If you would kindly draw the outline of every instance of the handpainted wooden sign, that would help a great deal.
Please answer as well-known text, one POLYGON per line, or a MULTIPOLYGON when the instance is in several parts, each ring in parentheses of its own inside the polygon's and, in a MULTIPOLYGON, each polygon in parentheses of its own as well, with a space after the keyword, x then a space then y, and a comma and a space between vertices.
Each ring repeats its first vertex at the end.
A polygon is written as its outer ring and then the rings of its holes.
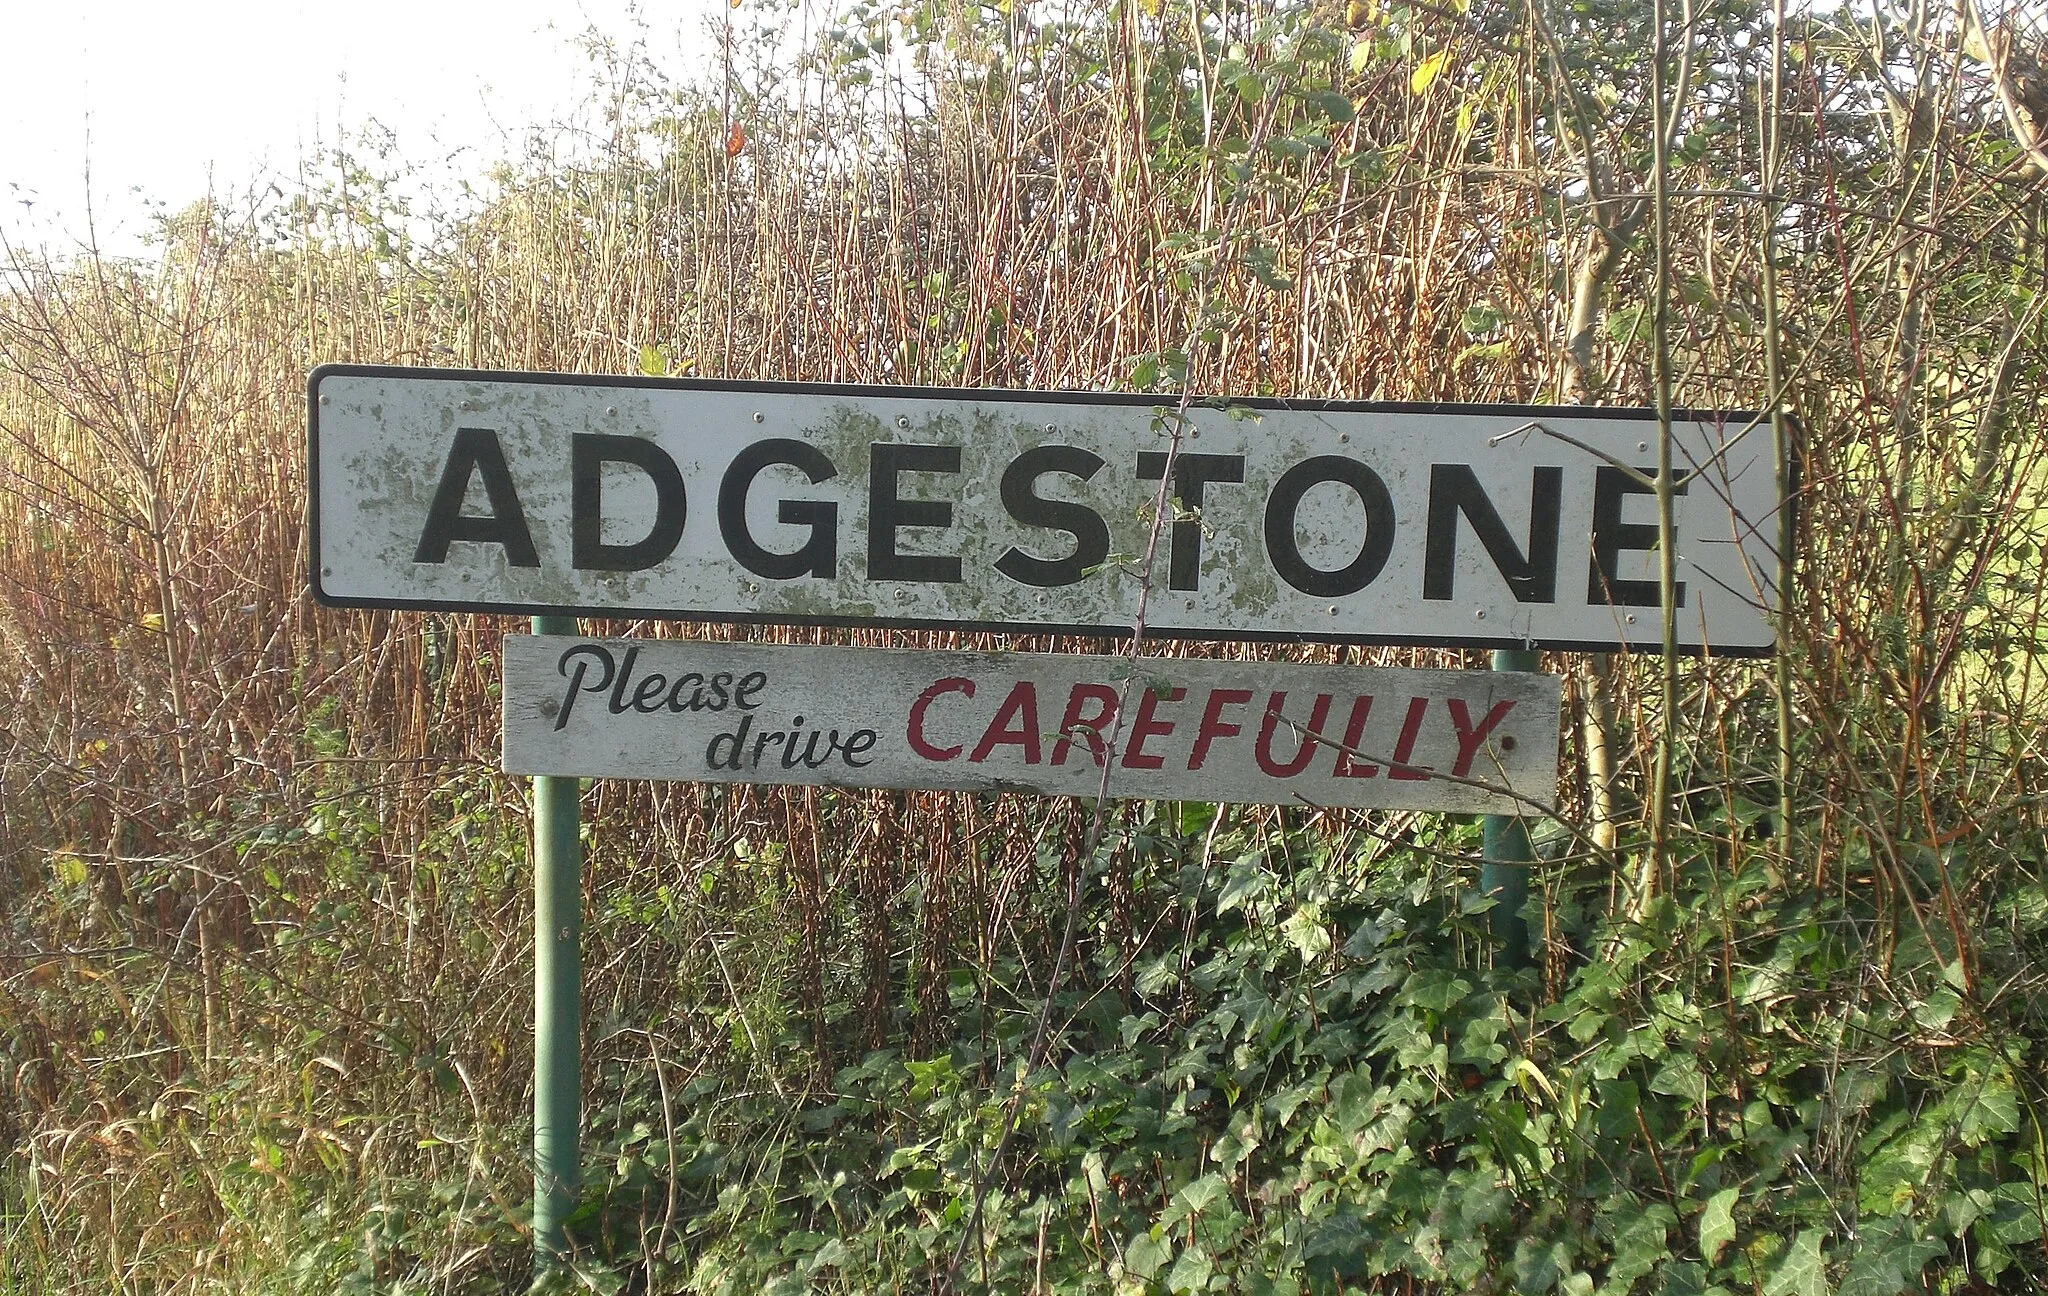
POLYGON ((872 788, 942 789, 1094 796, 1106 784, 1112 797, 1523 813, 1554 799, 1560 681, 1547 675, 1089 655, 934 651, 513 635, 503 641, 503 766, 513 773, 872 788))
MULTIPOLYGON (((1248 401, 1176 411, 1141 397, 708 382, 325 366, 310 376, 313 590, 327 604, 814 624, 1126 635, 1133 621, 1156 501, 1167 500, 1146 615, 1147 634, 1184 638, 1610 649, 1660 644, 1654 501, 1630 471, 1655 465, 1656 422, 1646 411, 1248 401)), ((1769 652, 1776 557, 1765 543, 1778 502, 1767 442, 1746 414, 1679 414, 1673 431, 1684 491, 1677 508, 1679 644, 1734 655, 1769 652)))

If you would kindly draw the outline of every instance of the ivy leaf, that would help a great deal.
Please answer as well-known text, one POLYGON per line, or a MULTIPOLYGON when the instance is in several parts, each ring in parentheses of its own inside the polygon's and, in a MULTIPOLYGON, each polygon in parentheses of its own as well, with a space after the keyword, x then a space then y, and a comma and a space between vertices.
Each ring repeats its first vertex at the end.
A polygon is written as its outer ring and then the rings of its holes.
POLYGON ((1512 1255, 1510 1271, 1517 1289, 1532 1292, 1546 1291, 1559 1283, 1572 1259, 1572 1251, 1569 1243, 1554 1236, 1530 1235, 1519 1239, 1512 1255))
POLYGON ((1927 1264, 1947 1252, 1945 1244, 1920 1237, 1913 1221, 1903 1216, 1864 1221, 1859 1227, 1858 1243, 1838 1290, 1838 1296, 1896 1296, 1902 1292, 1921 1289, 1921 1274, 1927 1264))
POLYGON ((1944 985, 1939 987, 1922 1002, 1912 1007, 1912 1016, 1921 1026, 1932 1031, 1945 1030, 1956 1014, 1961 1004, 1961 997, 1954 989, 1944 985))
POLYGON ((1712 1195, 1700 1217, 1699 1226, 1700 1255, 1710 1264, 1717 1263, 1721 1250, 1735 1237, 1736 1229, 1732 1216, 1733 1208, 1739 1197, 1739 1188, 1728 1188, 1712 1195))
POLYGON ((1959 1134, 1966 1145, 1977 1146, 1993 1135, 2016 1133, 2020 1127, 2019 1097, 2010 1082, 2001 1077, 1993 1076, 1982 1081, 1973 1100, 1967 1100, 1960 1113, 1959 1134))
POLYGON ((1450 51, 1446 49, 1440 51, 1424 60, 1412 72, 1410 82, 1411 94, 1418 96, 1423 95, 1440 76, 1448 62, 1450 51))
POLYGON ((1309 904, 1297 909, 1281 926, 1281 933, 1296 950, 1304 963, 1312 963, 1331 948, 1331 940, 1319 905, 1309 904))
POLYGON ((1125 1267, 1138 1277, 1149 1280, 1155 1276, 1171 1256, 1171 1243, 1153 1238, 1150 1232, 1139 1234, 1132 1239, 1125 1249, 1125 1267))
POLYGON ((1801 1232, 1767 1277, 1763 1289, 1763 1296, 1830 1296, 1830 1288, 1826 1275, 1821 1246, 1823 1235, 1822 1230, 1808 1230, 1801 1232))
POLYGON ((1214 1263, 1205 1250, 1198 1246, 1190 1246, 1181 1255, 1168 1275, 1167 1282, 1170 1290, 1176 1293, 1201 1291, 1206 1289, 1213 1274, 1214 1263))
POLYGON ((1217 900, 1217 911, 1219 915, 1229 912, 1261 894, 1264 889, 1264 880, 1256 864, 1242 860, 1231 866, 1224 886, 1217 900))
POLYGON ((1176 1194, 1177 1206, 1183 1208, 1182 1217, 1189 1214, 1198 1215, 1206 1211, 1218 1200, 1227 1194, 1228 1186, 1222 1175, 1212 1172, 1203 1175, 1190 1183, 1176 1194))
POLYGON ((1677 1222, 1675 1214, 1667 1204, 1655 1203, 1639 1212, 1617 1211, 1614 1216, 1614 1254, 1606 1280, 1618 1290, 1626 1290, 1640 1278, 1652 1272, 1669 1256, 1668 1228, 1677 1222))

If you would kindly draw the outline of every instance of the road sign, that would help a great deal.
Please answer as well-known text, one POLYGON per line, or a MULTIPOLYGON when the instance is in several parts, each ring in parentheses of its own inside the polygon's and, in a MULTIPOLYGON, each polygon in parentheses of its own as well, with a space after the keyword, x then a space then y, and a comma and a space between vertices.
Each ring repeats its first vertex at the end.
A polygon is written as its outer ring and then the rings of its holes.
MULTIPOLYGON (((1609 649, 1660 644, 1654 501, 1635 474, 1656 464, 1656 422, 1648 411, 1254 401, 1176 411, 1140 397, 604 378, 327 366, 310 377, 314 592, 328 604, 811 624, 1126 635, 1134 619, 1151 516, 1163 479, 1172 514, 1160 530, 1146 633, 1186 638, 1609 649)), ((1679 644, 1733 655, 1769 652, 1776 558, 1766 543, 1778 503, 1767 442, 1749 415, 1679 414, 1673 431, 1684 493, 1677 503, 1679 644)))
POLYGON ((1096 796, 1106 766, 1114 797, 1522 813, 1554 800, 1560 681, 1547 675, 1089 655, 936 651, 517 635, 503 640, 503 763, 509 773, 1096 796))

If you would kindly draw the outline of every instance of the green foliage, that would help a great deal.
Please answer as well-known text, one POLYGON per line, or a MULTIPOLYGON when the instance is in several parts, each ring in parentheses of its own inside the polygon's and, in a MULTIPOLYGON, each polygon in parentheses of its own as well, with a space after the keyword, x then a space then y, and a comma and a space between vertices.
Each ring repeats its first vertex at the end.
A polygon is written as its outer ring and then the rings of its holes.
MULTIPOLYGON (((822 1004, 791 978, 780 848, 744 843, 692 887, 609 873, 587 934, 591 948, 668 949, 674 976, 592 1006, 583 1205, 568 1223, 577 1258, 561 1290, 716 1292, 906 1289, 956 1278, 973 1290, 1334 1292, 1365 1286, 1537 1293, 1906 1293, 1969 1272, 2005 1291, 2044 1280, 2039 1048, 1939 952, 1902 947, 1889 981, 1871 977, 1871 912, 1853 900, 1773 893, 1716 851, 1695 858, 1679 890, 1630 923, 1594 916, 1568 938, 1581 955, 1540 974, 1488 966, 1484 905, 1471 903, 1471 826, 1423 819, 1404 842, 1364 847, 1267 816, 1158 805, 1126 816, 1083 893, 1081 966, 1053 1003, 1054 1045, 1043 1067, 1026 1070, 1043 948, 1025 947, 947 977, 942 1034, 890 1028, 879 1049, 828 1048, 805 1022, 858 1020, 860 981, 830 977, 822 1004)), ((462 1028, 494 950, 453 945, 456 973, 430 1002, 404 1003, 374 989, 405 946, 368 870, 373 801, 341 796, 306 820, 249 841, 269 888, 273 955, 236 964, 227 988, 276 1014, 239 1027, 292 1061, 264 1075, 219 1076, 182 1099, 157 1098, 34 1176, 10 1171, 4 1208, 17 1266, 64 1244, 52 1227, 94 1209, 76 1188, 48 1191, 94 1158, 161 1192, 207 1187, 226 1220, 220 1271, 250 1292, 491 1290, 524 1270, 524 1124, 516 1051, 492 1060, 462 1028), (341 1027, 321 966, 366 983, 367 1035, 341 1027)), ((453 934, 519 890, 520 824, 452 786, 427 851, 464 866, 411 886, 453 934)), ((99 982, 113 998, 153 976, 185 974, 135 954, 99 982)), ((2026 968, 2023 946, 1984 944, 1978 985, 2026 968)), ((1017 915, 1049 939, 1056 912, 1017 915)), ((55 1021, 47 995, 24 1020, 55 1021)))
MULTIPOLYGON (((574 1230, 605 1264, 646 1271, 657 1290, 897 1290, 938 1281, 982 1202, 959 1277, 975 1289, 1083 1291, 1323 1291, 1405 1280, 1455 1291, 1903 1293, 1958 1265, 2005 1285, 2041 1279, 2042 1171, 2027 1048, 1945 1050, 1914 1043, 1929 1011, 1952 1013, 1938 968, 1917 1004, 1871 994, 1856 932, 1867 916, 1842 903, 1779 899, 1732 910, 1706 859, 1684 902, 1660 902, 1640 924, 1593 923, 1581 948, 1595 951, 1544 995, 1531 974, 1475 965, 1484 919, 1463 902, 1470 878, 1402 848, 1366 861, 1314 835, 1152 816, 1128 829, 1117 857, 1154 899, 1138 947, 1097 947, 1055 1007, 1060 1047, 1037 1072, 1020 1069, 1036 1002, 975 993, 976 977, 955 979, 951 1037, 918 1054, 897 1044, 837 1068, 828 1082, 771 1099, 753 1069, 701 1075, 663 1111, 645 1081, 604 1097, 591 1200, 574 1230), (1019 1128, 1001 1165, 990 1164, 1012 1112, 1019 1128)), ((1025 966, 999 960, 985 984, 1028 985, 1025 966)), ((1107 930, 1101 897, 1082 928, 1107 930)))

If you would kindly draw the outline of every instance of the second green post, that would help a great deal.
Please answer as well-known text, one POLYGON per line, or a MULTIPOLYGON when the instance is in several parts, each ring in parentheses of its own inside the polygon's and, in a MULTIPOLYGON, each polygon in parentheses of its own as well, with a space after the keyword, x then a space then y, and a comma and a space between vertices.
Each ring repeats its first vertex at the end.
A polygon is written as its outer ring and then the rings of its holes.
MULTIPOLYGON (((1519 815, 1488 815, 1483 817, 1483 849, 1479 885, 1481 896, 1491 896, 1496 902, 1489 916, 1491 932, 1501 947, 1500 957, 1513 966, 1523 966, 1532 961, 1527 928, 1522 912, 1527 898, 1528 873, 1534 854, 1526 819, 1519 815)), ((1495 650, 1490 663, 1494 671, 1535 672, 1540 668, 1540 655, 1533 651, 1495 650)))

